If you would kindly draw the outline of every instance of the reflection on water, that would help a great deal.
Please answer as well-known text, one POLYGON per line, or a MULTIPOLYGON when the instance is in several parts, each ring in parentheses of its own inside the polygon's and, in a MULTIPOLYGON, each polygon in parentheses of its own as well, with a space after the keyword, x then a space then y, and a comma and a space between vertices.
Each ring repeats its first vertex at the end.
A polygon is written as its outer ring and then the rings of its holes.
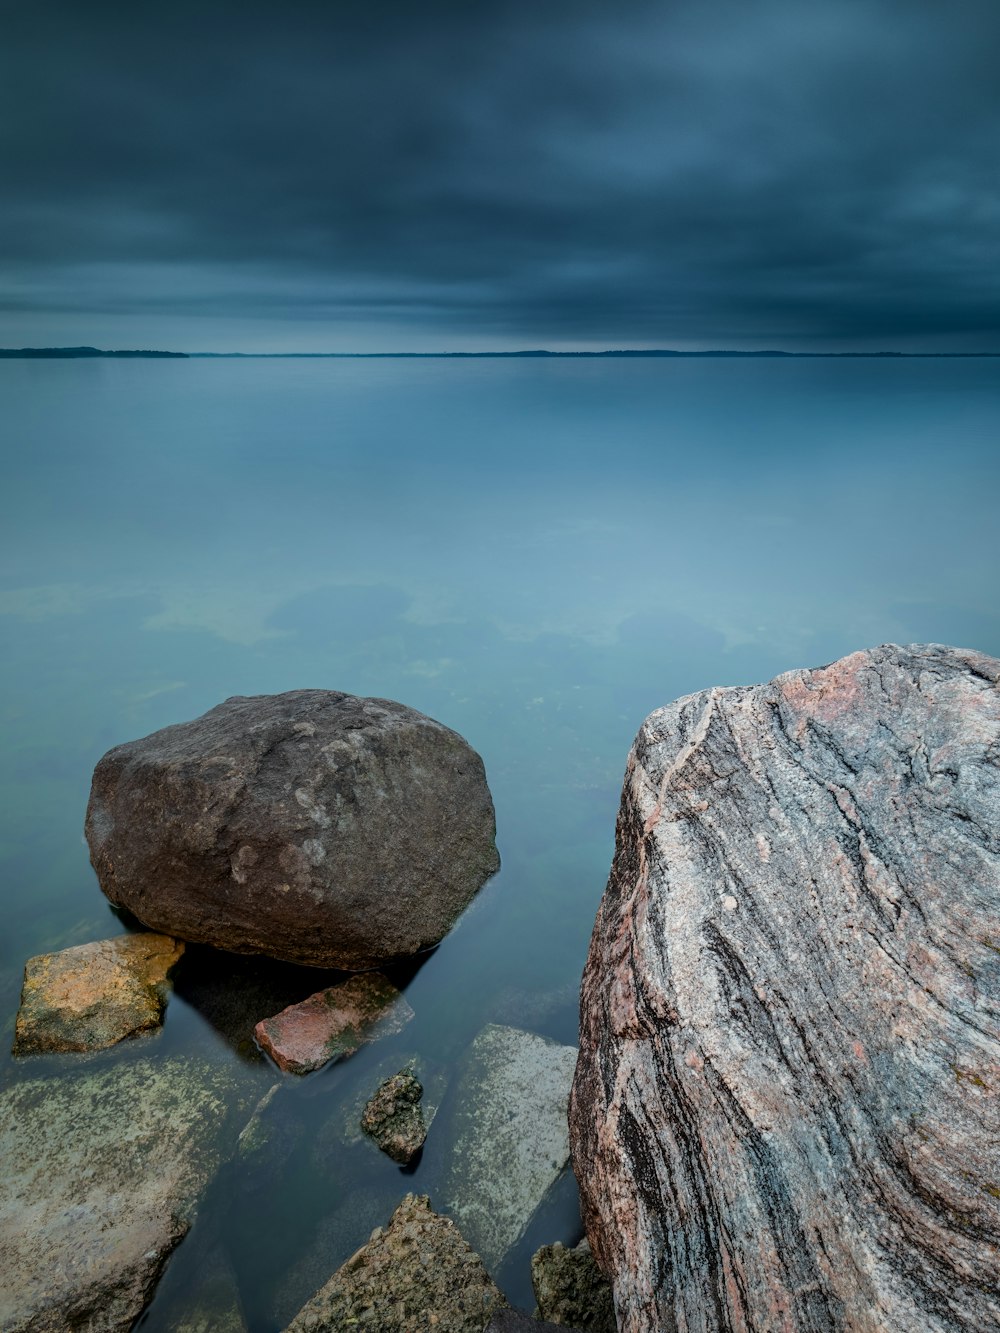
MULTIPOLYGON (((1000 396, 995 362, 909 362, 6 362, 0 368, 6 482, 0 500, 3 752, 0 827, 5 929, 0 936, 0 1022, 10 1037, 25 956, 124 930, 97 890, 80 833, 93 764, 108 746, 202 712, 227 696, 318 686, 399 699, 458 729, 483 756, 495 802, 503 867, 441 947, 400 978, 417 1017, 395 1045, 449 1071, 486 1021, 506 1022, 573 1042, 576 986, 610 858, 620 779, 630 738, 650 708, 710 684, 748 683, 882 641, 943 641, 1000 654, 1000 620, 995 595, 995 517, 1000 477, 1000 396)), ((330 1146, 332 1111, 388 1052, 384 1043, 299 1083, 273 1108, 273 1158, 252 1168, 234 1161, 217 1179, 146 1320, 147 1329, 168 1329, 192 1290, 223 1304, 236 1296, 252 1329, 275 1329, 412 1187, 435 1196, 448 1139, 446 1103, 415 1172, 408 1176, 364 1142, 330 1146)), ((190 951, 155 1049, 202 1052, 241 1065, 262 1096, 275 1079, 248 1039, 253 1020, 326 983, 326 976, 190 951)), ((513 1300, 530 1305, 526 1257, 530 1246, 576 1234, 572 1181, 500 1274, 513 1300)), ((3 1079, 24 1077, 4 1051, 3 1079)))

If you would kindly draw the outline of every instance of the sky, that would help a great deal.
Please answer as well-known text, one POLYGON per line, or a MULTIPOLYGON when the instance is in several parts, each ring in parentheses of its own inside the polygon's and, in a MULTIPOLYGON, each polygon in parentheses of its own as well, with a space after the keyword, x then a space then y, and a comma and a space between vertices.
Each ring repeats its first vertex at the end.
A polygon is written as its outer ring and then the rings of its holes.
POLYGON ((628 0, 476 0, 326 0, 322 3, 119 0, 0 0, 0 346, 87 344, 200 351, 357 351, 644 347, 822 350, 1000 351, 1000 5, 994 0, 628 0))

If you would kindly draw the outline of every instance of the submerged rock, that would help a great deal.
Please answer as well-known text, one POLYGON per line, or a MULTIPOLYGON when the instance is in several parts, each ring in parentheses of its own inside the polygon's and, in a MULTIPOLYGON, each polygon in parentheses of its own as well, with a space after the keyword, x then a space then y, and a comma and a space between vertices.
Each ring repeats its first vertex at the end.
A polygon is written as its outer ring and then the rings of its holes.
POLYGON ((419 1108, 428 1133, 440 1108, 448 1086, 448 1073, 446 1068, 420 1054, 393 1049, 374 1061, 357 1082, 346 1094, 343 1101, 327 1122, 317 1130, 313 1143, 317 1163, 335 1160, 345 1145, 355 1144, 366 1138, 361 1122, 365 1108, 379 1087, 403 1067, 417 1079, 423 1089, 419 1108))
POLYGON ((39 1052, 80 1052, 100 1050, 133 1035, 160 1026, 168 994, 167 978, 184 951, 183 943, 160 934, 143 933, 80 945, 29 959, 25 967, 20 1009, 16 1021, 13 1054, 18 1055, 39 1052))
POLYGON ((487 878, 498 869, 493 808, 481 759, 457 733, 401 704, 318 689, 276 695, 231 698, 200 718, 111 749, 96 766, 85 825, 91 858, 104 894, 152 928, 239 953, 260 953, 303 964, 363 971, 428 949, 439 941, 487 878))
POLYGON ((940 646, 886 647, 855 654, 820 670, 791 672, 762 687, 705 690, 650 715, 628 760, 611 877, 597 917, 581 995, 581 1051, 571 1110, 574 1160, 590 1242, 613 1282, 622 1333, 679 1327, 695 1330, 979 1330, 1000 1325, 1000 931, 1000 661, 940 646))
MULTIPOLYGON (((353 1183, 342 1190, 338 1175, 317 1177, 331 1194, 339 1194, 339 1202, 331 1211, 312 1225, 288 1261, 282 1264, 264 1312, 271 1328, 283 1329, 330 1279, 331 1274, 342 1266, 378 1231, 382 1230, 400 1202, 400 1182, 391 1174, 380 1180, 360 1180, 355 1175, 353 1183)), ((268 1239, 263 1238, 259 1247, 260 1263, 269 1264, 273 1249, 268 1239)))
POLYGON ((580 1333, 582 1332, 562 1325, 536 1319, 524 1312, 509 1309, 496 1313, 487 1325, 484 1333, 580 1333))
POLYGON ((180 1280, 170 1266, 158 1287, 155 1302, 142 1323, 156 1329, 167 1329, 171 1333, 249 1333, 244 1319, 237 1279, 223 1245, 217 1243, 207 1246, 193 1271, 189 1267, 180 1280))
POLYGON ((0 1327, 7 1333, 43 1333, 47 1330, 90 1329, 108 1333, 130 1329, 147 1302, 169 1255, 190 1226, 198 1199, 223 1157, 231 1151, 245 1107, 243 1092, 228 1073, 199 1060, 175 1058, 119 1060, 111 1066, 58 1078, 24 1080, 0 1091, 0 1158, 5 1164, 0 1191, 0 1327))
POLYGON ((260 1021, 254 1029, 257 1041, 283 1071, 299 1074, 311 1072, 332 1060, 346 1058, 366 1043, 401 1030, 414 1015, 411 1007, 386 978, 376 972, 354 977, 317 993, 298 1004, 290 1006, 274 1017, 260 1021))
POLYGON ((523 1233, 539 1205, 569 1162, 567 1107, 577 1050, 515 1028, 490 1024, 479 1033, 468 1052, 456 1091, 454 1139, 443 1196, 467 1238, 491 1269, 495 1269, 523 1233))
POLYGON ((359 1324, 368 1333, 392 1333, 429 1328, 445 1333, 481 1333, 493 1313, 507 1304, 478 1257, 463 1238, 454 1222, 431 1211, 428 1197, 409 1195, 399 1204, 385 1230, 376 1229, 370 1241, 350 1258, 303 1308, 288 1326, 286 1333, 340 1333, 359 1324))
POLYGON ((588 1242, 584 1239, 573 1249, 558 1243, 542 1247, 533 1256, 531 1262, 532 1285, 541 1317, 561 1326, 575 1326, 584 1333, 617 1333, 611 1285, 594 1261, 588 1242))
POLYGON ((300 1141, 303 1131, 300 1122, 275 1111, 275 1101, 281 1107, 282 1083, 276 1083, 261 1097, 237 1140, 236 1159, 252 1179, 262 1178, 261 1183, 272 1177, 286 1164, 300 1141))
POLYGON ((361 1128, 391 1159, 402 1165, 408 1164, 423 1146, 427 1132, 420 1104, 423 1094, 423 1086, 409 1069, 403 1069, 384 1082, 367 1102, 361 1117, 361 1128))

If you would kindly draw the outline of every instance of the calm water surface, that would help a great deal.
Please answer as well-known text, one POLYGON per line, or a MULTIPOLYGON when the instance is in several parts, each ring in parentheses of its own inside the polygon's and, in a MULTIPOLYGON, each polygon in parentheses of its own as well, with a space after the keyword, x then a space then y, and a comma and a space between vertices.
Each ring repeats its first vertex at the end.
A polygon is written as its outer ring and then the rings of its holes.
MULTIPOLYGON (((619 785, 631 736, 651 708, 708 685, 750 683, 884 641, 943 641, 1000 655, 996 523, 1000 484, 1000 366, 990 361, 197 361, 0 363, 2 689, 0 1017, 8 1050, 25 957, 125 930, 98 892, 81 834, 92 766, 109 746, 199 714, 225 697, 316 686, 399 699, 459 730, 483 756, 496 806, 503 867, 450 937, 422 966, 399 975, 418 1017, 398 1042, 449 1070, 484 1023, 500 1020, 574 1042, 576 987, 611 856, 619 785)), ((173 1329, 192 1292, 234 1283, 251 1333, 277 1329, 411 1188, 435 1195, 449 1136, 447 1102, 416 1170, 406 1176, 369 1146, 329 1147, 331 1113, 384 1054, 384 1047, 296 1084, 288 1101, 289 1150, 277 1172, 222 1172, 171 1266, 143 1327, 173 1329)), ((274 1080, 247 1040, 247 1011, 317 989, 317 976, 190 952, 163 1030, 144 1050, 197 1051, 235 1066, 264 1093, 274 1080)), ((539 1243, 580 1234, 570 1180, 498 1276, 515 1302, 531 1304, 526 1255, 539 1243)), ((0 1078, 65 1077, 71 1059, 13 1062, 3 1053, 0 1078)))

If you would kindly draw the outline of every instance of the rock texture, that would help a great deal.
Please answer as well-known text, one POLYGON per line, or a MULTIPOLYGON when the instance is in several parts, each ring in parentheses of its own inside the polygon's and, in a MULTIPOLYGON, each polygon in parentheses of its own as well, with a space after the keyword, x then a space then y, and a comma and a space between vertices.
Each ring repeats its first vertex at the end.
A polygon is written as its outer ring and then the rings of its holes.
POLYGON ((148 933, 122 936, 33 957, 26 963, 20 1008, 16 1021, 13 1054, 18 1055, 39 1052, 82 1052, 102 1049, 133 1035, 160 1026, 168 994, 167 978, 184 951, 183 943, 162 935, 148 933))
POLYGON ((117 1059, 112 1066, 57 1078, 31 1079, 11 1085, 0 1094, 0 1159, 4 1164, 0 1193, 0 1327, 7 1333, 61 1333, 68 1329, 107 1333, 131 1328, 150 1296, 167 1259, 191 1223, 200 1194, 233 1144, 246 1101, 229 1073, 196 1060, 171 1059, 117 1059))
POLYGON ((328 1168, 342 1154, 344 1146, 361 1142, 365 1136, 361 1121, 366 1107, 382 1084, 403 1068, 414 1076, 421 1086, 420 1112, 427 1132, 431 1129, 448 1087, 449 1072, 447 1068, 417 1052, 402 1051, 394 1047, 379 1058, 370 1063, 357 1083, 345 1093, 337 1108, 324 1125, 316 1131, 312 1143, 317 1169, 326 1169, 319 1165, 325 1162, 328 1168))
POLYGON ((759 688, 714 689, 680 700, 646 719, 628 760, 611 877, 596 922, 581 995, 581 1049, 571 1108, 573 1150, 590 1244, 613 1280, 620 1330, 890 1330, 899 1333, 1000 1328, 1000 661, 939 646, 885 647, 853 655, 820 670, 791 672, 759 688))
POLYGON ((490 1269, 495 1270, 524 1232, 532 1216, 569 1162, 567 1108, 577 1049, 519 1029, 490 1024, 479 1033, 466 1056, 455 1094, 453 1143, 442 1196, 467 1237, 490 1269))
POLYGON ((584 1333, 617 1333, 612 1291, 609 1282, 597 1267, 587 1241, 583 1240, 573 1249, 558 1243, 542 1247, 532 1256, 531 1265, 532 1284, 540 1316, 558 1325, 576 1327, 584 1333))
POLYGON ((288 1326, 286 1333, 340 1333, 358 1324, 370 1333, 409 1333, 430 1328, 441 1333, 481 1333, 493 1313, 507 1304, 504 1298, 453 1222, 432 1212, 427 1196, 406 1195, 385 1230, 376 1229, 371 1240, 345 1263, 288 1326))
POLYGON ((425 1142, 427 1131, 420 1105, 423 1094, 423 1086, 409 1069, 403 1069, 385 1081, 365 1104, 361 1119, 362 1129, 391 1159, 402 1165, 409 1164, 425 1142))
POLYGON ((358 1050, 362 1045, 399 1031, 414 1016, 412 1008, 386 978, 376 972, 358 976, 316 993, 300 1003, 290 1006, 274 1017, 260 1021, 254 1030, 257 1041, 283 1071, 298 1074, 308 1073, 335 1059, 345 1058, 358 1050))
POLYGON ((302 964, 364 970, 436 945, 497 865, 494 812, 481 760, 457 733, 398 703, 319 690, 304 690, 273 696, 233 697, 194 721, 170 727, 107 752, 95 770, 85 826, 92 862, 105 895, 153 929, 239 953, 260 953, 302 964))

